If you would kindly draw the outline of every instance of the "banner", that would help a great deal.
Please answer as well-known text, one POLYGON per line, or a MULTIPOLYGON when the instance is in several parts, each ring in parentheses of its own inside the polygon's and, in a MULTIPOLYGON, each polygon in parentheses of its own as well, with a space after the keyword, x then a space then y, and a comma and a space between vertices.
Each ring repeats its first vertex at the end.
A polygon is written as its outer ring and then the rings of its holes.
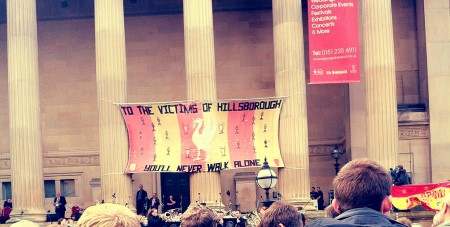
POLYGON ((184 102, 162 103, 139 105, 121 105, 120 108, 127 127, 129 140, 129 160, 126 171, 128 173, 147 172, 215 172, 227 169, 255 166, 262 166, 265 156, 271 167, 283 167, 284 163, 281 158, 278 139, 279 117, 283 99, 265 99, 261 100, 219 101, 215 102, 184 102))
POLYGON ((360 78, 360 55, 358 25, 358 9, 357 0, 308 0, 309 65, 310 69, 310 84, 329 83, 338 83, 359 82, 360 78))
POLYGON ((443 182, 445 183, 433 184, 414 185, 394 186, 392 188, 392 200, 393 204, 397 209, 401 210, 405 210, 410 209, 416 206, 421 205, 427 210, 431 210, 436 211, 441 209, 442 203, 444 198, 447 193, 450 193, 450 182, 443 182))

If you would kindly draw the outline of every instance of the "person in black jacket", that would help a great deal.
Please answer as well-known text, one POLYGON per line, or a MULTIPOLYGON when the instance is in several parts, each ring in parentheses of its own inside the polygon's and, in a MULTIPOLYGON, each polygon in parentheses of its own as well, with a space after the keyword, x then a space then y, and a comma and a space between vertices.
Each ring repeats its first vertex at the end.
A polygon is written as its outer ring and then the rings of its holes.
POLYGON ((316 194, 317 196, 318 206, 318 210, 324 210, 324 195, 320 188, 321 187, 317 187, 317 191, 318 190, 316 194))
POLYGON ((158 215, 158 213, 157 209, 153 208, 150 212, 148 216, 148 226, 151 227, 161 227, 163 226, 163 222, 162 218, 158 215))
POLYGON ((138 192, 136 194, 136 211, 138 215, 141 215, 146 216, 147 212, 147 207, 146 209, 147 203, 147 192, 143 189, 143 185, 141 184, 140 183, 138 192))
POLYGON ((65 205, 67 204, 65 197, 63 196, 58 192, 57 191, 56 196, 54 199, 55 212, 58 216, 60 218, 65 218, 65 213, 66 209, 65 205))
POLYGON ((236 226, 239 227, 245 227, 247 223, 246 224, 246 219, 242 217, 242 215, 240 211, 241 210, 236 210, 235 209, 234 214, 237 219, 237 222, 236 226))
POLYGON ((3 205, 4 209, 6 207, 10 207, 12 210, 13 206, 11 198, 8 198, 4 203, 4 207, 3 205))
POLYGON ((149 200, 148 198, 148 203, 147 207, 149 207, 149 209, 153 209, 154 208, 158 210, 160 203, 160 201, 157 196, 157 193, 153 193, 153 195, 149 200))
POLYGON ((399 186, 404 185, 406 185, 410 184, 409 179, 409 177, 405 169, 404 169, 402 165, 398 165, 396 169, 397 169, 396 177, 394 181, 394 185, 399 186))
POLYGON ((332 203, 334 209, 339 215, 334 218, 323 218, 312 221, 306 226, 398 226, 405 226, 388 217, 385 213, 389 213, 392 207, 392 201, 390 196, 392 185, 392 178, 386 169, 374 161, 367 159, 357 159, 346 164, 340 171, 333 181, 333 185, 335 197, 332 203))

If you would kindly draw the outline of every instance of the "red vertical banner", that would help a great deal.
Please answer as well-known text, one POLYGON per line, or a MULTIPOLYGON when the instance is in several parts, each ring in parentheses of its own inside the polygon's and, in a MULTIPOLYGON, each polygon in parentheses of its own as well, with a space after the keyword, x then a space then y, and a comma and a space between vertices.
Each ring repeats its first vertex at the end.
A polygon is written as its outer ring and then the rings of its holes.
MULTIPOLYGON (((255 151, 254 146, 254 142, 255 134, 253 128, 252 119, 254 119, 254 111, 243 111, 239 112, 228 112, 228 122, 230 122, 228 125, 228 144, 230 155, 230 160, 252 160, 256 159, 255 151)), ((242 167, 246 164, 241 162, 237 162, 232 164, 238 167, 242 167)), ((235 102, 234 104, 236 105, 239 103, 235 102)))
POLYGON ((312 84, 335 83, 347 83, 360 81, 360 54, 358 24, 358 11, 357 0, 308 0, 308 23, 310 82, 312 84))
POLYGON ((149 115, 143 114, 138 117, 134 117, 133 113, 142 113, 149 110, 147 106, 123 106, 122 109, 123 116, 125 120, 127 128, 129 140, 132 141, 139 141, 139 143, 129 143, 129 160, 134 160, 128 163, 127 168, 127 172, 140 172, 144 171, 144 166, 147 164, 154 164, 153 154, 147 151, 151 150, 155 150, 154 139, 154 130, 152 130, 152 125, 154 125, 149 115))

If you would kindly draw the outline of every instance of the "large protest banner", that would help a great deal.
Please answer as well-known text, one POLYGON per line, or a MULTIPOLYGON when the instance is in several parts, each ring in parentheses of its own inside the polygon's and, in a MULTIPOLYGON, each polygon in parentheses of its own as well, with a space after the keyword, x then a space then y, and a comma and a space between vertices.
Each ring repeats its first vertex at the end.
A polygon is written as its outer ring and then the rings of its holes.
POLYGON ((150 171, 155 172, 184 172, 219 171, 225 169, 255 166, 262 166, 265 156, 271 167, 284 167, 279 148, 278 135, 279 118, 283 99, 272 99, 244 100, 205 102, 179 102, 132 105, 124 104, 119 105, 127 127, 129 139, 129 160, 126 172, 131 173, 150 171))
POLYGON ((308 23, 310 82, 311 84, 328 83, 337 83, 360 82, 360 55, 358 25, 358 9, 357 0, 308 0, 308 23))
POLYGON ((431 184, 414 185, 394 186, 392 188, 392 202, 395 207, 400 210, 405 210, 410 209, 416 206, 421 205, 427 210, 437 211, 441 208, 444 198, 446 194, 450 193, 450 182, 443 182, 445 183, 431 184))

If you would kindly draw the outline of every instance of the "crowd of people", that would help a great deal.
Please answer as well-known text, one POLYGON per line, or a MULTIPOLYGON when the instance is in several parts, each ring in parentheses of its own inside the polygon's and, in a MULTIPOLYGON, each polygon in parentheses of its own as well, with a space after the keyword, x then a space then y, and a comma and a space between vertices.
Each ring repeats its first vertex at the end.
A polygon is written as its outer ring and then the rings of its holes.
MULTIPOLYGON (((136 194, 136 213, 139 215, 146 215, 151 209, 155 209, 158 210, 161 203, 156 193, 153 193, 152 197, 148 198, 147 193, 144 189, 142 184, 139 184, 139 189, 136 194)), ((163 200, 162 207, 162 211, 165 212, 165 211, 180 208, 180 205, 176 200, 173 195, 169 195, 167 200, 164 201, 163 200)), ((163 199, 164 200, 164 196, 163 199)))
MULTIPOLYGON (((260 207, 258 227, 299 227, 306 226, 310 227, 321 226, 412 226, 411 221, 406 218, 399 218, 395 220, 390 217, 392 206, 391 189, 394 182, 402 177, 397 175, 394 177, 379 164, 371 160, 365 159, 352 160, 344 166, 333 180, 334 196, 332 203, 324 209, 325 217, 317 219, 307 223, 303 214, 296 208, 287 202, 279 199, 269 207, 260 207)), ((127 207, 122 205, 109 203, 95 205, 86 209, 78 221, 76 226, 83 227, 160 227, 164 226, 164 216, 158 213, 159 201, 154 193, 151 198, 141 203, 143 207, 138 210, 136 214, 127 207), (151 208, 144 214, 146 206, 151 208)), ((192 204, 187 210, 179 216, 182 227, 217 227, 230 226, 223 211, 215 211, 204 205, 192 204)), ((442 208, 435 216, 433 222, 433 227, 450 226, 450 194, 446 194, 442 208)), ((243 227, 248 226, 247 220, 242 216, 241 211, 237 210, 232 213, 234 221, 232 227, 243 227)), ((65 219, 61 219, 50 226, 75 226, 75 224, 65 219)), ((318 200, 324 196, 319 187, 312 189, 311 197, 318 200)), ((146 198, 146 193, 141 185, 136 197, 137 201, 146 198)), ((34 227, 33 223, 24 221, 22 227, 34 227)), ((62 203, 63 198, 55 198, 55 203, 62 203)), ((403 169, 400 165, 396 173, 401 174, 403 169)), ((176 203, 173 198, 169 198, 168 203, 172 200, 176 203)))

